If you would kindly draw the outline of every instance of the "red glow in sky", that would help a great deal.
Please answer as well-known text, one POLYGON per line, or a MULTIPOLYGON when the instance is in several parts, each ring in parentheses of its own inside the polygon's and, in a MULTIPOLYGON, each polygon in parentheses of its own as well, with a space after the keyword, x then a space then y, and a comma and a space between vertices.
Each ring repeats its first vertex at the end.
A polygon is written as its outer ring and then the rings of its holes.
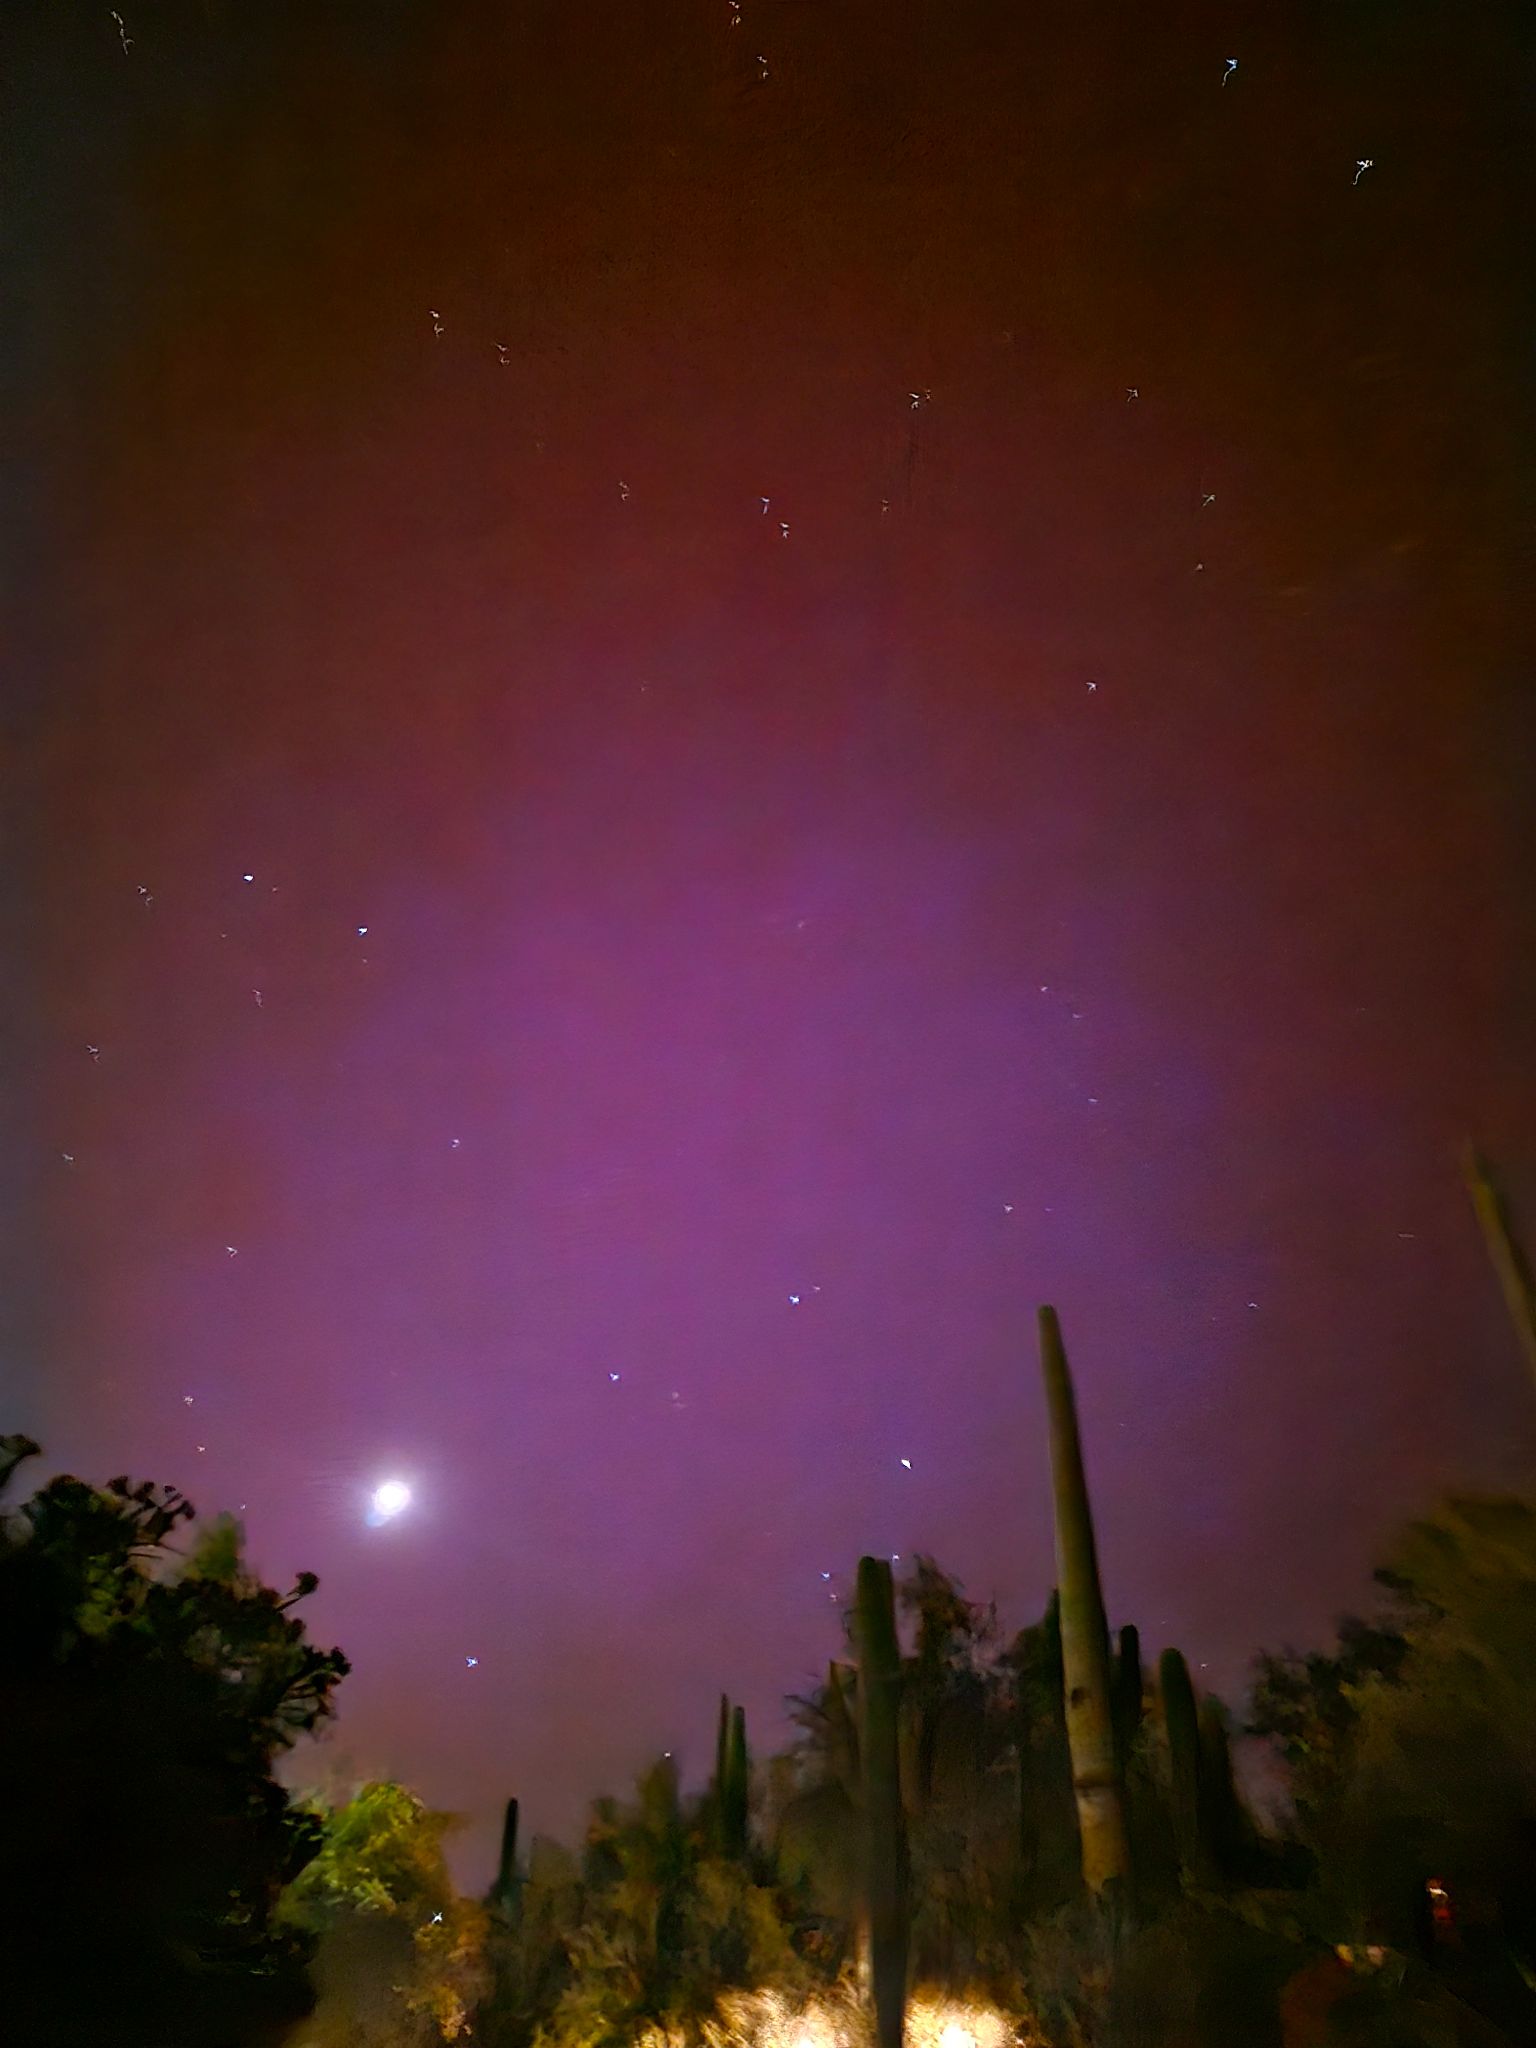
POLYGON ((25 172, 16 243, 27 312, 9 355, 26 422, 8 534, 25 593, 10 697, 26 1085, 11 1107, 6 1424, 42 1437, 52 1466, 160 1477, 243 1514, 262 1570, 320 1572, 313 1627, 353 1657, 333 1756, 486 1819, 509 1791, 552 1826, 663 1747, 703 1761, 722 1687, 765 1729, 838 1639, 834 1591, 860 1552, 931 1550, 1019 1624, 1045 1599, 1051 1550, 1031 1311, 1058 1302, 1077 1369, 1111 1611, 1234 1683, 1258 1643, 1313 1634, 1357 1590, 1382 1530, 1446 1483, 1510 1478, 1534 1448, 1529 1395, 1455 1177, 1461 1135, 1530 1157, 1526 719, 1510 539, 1526 389, 1514 10, 1319 5, 1264 12, 839 4, 583 6, 196 7, 167 1, 138 15, 59 6, 22 33, 10 87, 25 172), (393 1478, 409 1511, 368 1513, 393 1478))

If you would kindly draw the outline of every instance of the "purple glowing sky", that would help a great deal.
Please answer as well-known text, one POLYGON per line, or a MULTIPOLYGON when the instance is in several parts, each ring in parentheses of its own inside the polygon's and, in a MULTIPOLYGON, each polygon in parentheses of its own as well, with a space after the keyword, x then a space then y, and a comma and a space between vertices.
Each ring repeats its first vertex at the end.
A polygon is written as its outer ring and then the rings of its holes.
POLYGON ((36 441, 28 702, 16 722, 32 983, 13 1154, 8 1414, 64 1466, 172 1479, 208 1508, 242 1504, 259 1566, 321 1573, 312 1626, 354 1658, 332 1754, 485 1819, 508 1790, 554 1826, 664 1746, 700 1762, 720 1687, 744 1698, 759 1731, 837 1643, 834 1587, 862 1551, 930 1550, 1022 1623, 1050 1583, 1047 1471, 1030 1344, 1033 1303, 1058 1302, 1078 1371, 1111 1609, 1232 1681, 1255 1645, 1317 1630, 1358 1587, 1382 1528, 1449 1480, 1509 1478, 1535 1449, 1529 1399, 1454 1173, 1464 1130, 1528 1155, 1536 1123, 1521 1047, 1515 611, 1501 597, 1519 342, 1498 269, 1518 211, 1498 9, 1480 29, 1415 6, 1374 30, 1301 8, 1290 31, 1198 7, 1136 27, 1008 9, 761 5, 742 42, 725 7, 535 9, 515 39, 478 8, 271 15, 146 11, 128 56, 85 10, 35 34, 20 71, 33 173, 22 241, 34 315, 18 356, 36 441), (398 1473, 411 1508, 370 1528, 369 1490, 398 1473))

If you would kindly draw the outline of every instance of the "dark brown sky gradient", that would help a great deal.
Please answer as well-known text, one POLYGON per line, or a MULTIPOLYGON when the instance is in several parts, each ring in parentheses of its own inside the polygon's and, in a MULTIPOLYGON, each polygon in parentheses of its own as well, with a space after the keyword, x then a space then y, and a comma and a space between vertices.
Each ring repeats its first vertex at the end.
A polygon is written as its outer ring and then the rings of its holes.
POLYGON ((128 1465, 245 1512, 261 1566, 322 1573, 316 1620, 355 1657, 336 1752, 484 1817, 509 1788, 552 1824, 663 1745, 697 1753, 722 1685, 762 1724, 837 1640, 829 1590, 862 1550, 932 1549, 1022 1621, 1049 1583, 1046 1468, 1028 1343, 1033 1302, 1056 1299, 1078 1367, 1112 1608, 1232 1682, 1256 1643, 1316 1631, 1357 1588, 1382 1529, 1446 1483, 1516 1478, 1536 1448, 1530 1400, 1454 1176, 1462 1133, 1530 1161, 1528 565, 1531 35, 1516 7, 1121 8, 744 3, 646 6, 194 6, 121 9, 58 7, 9 32, 14 247, 11 748, 17 1075, 9 1127, 8 1420, 97 1477, 128 1465), (370 1531, 359 1501, 392 1468, 417 1482, 412 1514, 370 1531))

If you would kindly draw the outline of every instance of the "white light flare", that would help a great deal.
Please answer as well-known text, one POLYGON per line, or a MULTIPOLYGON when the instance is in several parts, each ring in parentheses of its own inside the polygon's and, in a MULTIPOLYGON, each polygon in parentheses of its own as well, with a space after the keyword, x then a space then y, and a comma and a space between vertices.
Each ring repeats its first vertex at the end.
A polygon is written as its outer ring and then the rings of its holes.
POLYGON ((377 1485, 371 1494, 368 1519, 370 1526, 378 1526, 395 1519, 410 1507, 412 1500, 412 1489, 403 1479, 389 1478, 377 1485))

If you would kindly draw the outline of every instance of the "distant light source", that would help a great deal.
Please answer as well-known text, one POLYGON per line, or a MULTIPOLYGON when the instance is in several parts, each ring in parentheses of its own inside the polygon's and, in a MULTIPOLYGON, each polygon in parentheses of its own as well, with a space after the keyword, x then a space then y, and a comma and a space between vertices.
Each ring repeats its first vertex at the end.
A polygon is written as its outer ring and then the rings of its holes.
POLYGON ((403 1480, 393 1478, 384 1481, 375 1488, 371 1497, 371 1521, 381 1523, 396 1517, 409 1507, 412 1497, 411 1489, 403 1480))

